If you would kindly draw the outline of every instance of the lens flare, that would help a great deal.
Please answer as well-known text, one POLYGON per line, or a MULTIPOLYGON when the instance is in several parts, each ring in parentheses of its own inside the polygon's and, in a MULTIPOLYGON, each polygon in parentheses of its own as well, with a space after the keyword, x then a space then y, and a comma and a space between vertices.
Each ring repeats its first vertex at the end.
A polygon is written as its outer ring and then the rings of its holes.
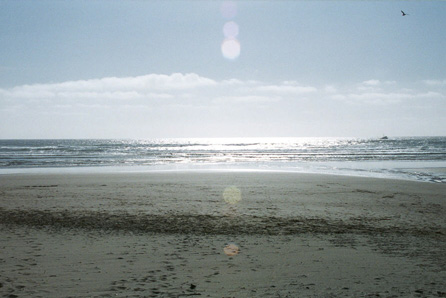
POLYGON ((231 19, 235 17, 237 14, 237 6, 235 2, 233 1, 226 1, 222 3, 221 8, 221 13, 223 17, 227 19, 231 19))
POLYGON ((233 243, 230 243, 226 245, 223 250, 226 255, 229 256, 234 256, 238 254, 239 254, 240 250, 238 246, 237 245, 233 243))
POLYGON ((241 192, 238 188, 234 186, 230 186, 225 189, 223 193, 223 197, 226 203, 230 204, 231 205, 237 204, 240 200, 241 202, 241 192))
POLYGON ((224 24, 223 30, 224 36, 227 38, 234 38, 238 35, 239 31, 239 28, 236 22, 231 21, 224 24))
POLYGON ((236 59, 240 54, 240 44, 238 40, 234 38, 228 38, 223 41, 223 42, 221 46, 221 50, 224 57, 231 60, 236 59))

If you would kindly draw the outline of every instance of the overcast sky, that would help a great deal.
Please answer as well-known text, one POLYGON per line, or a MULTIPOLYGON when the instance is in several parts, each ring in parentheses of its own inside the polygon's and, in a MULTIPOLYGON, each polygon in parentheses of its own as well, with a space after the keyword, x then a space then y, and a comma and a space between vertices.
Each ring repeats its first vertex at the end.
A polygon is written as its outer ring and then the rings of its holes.
POLYGON ((446 1, 168 1, 80 1, 0 0, 0 138, 152 138, 175 137, 315 137, 331 136, 356 137, 446 135, 446 1), (401 10, 408 14, 402 17, 401 10))

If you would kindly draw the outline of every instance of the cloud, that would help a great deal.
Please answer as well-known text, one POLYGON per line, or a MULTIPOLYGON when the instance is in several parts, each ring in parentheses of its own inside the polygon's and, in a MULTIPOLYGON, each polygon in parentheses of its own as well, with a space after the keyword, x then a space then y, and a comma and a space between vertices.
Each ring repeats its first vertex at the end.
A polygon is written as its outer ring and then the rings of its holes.
POLYGON ((381 84, 382 83, 378 80, 373 79, 371 80, 363 81, 362 83, 363 85, 372 86, 377 86, 381 84))
POLYGON ((302 86, 282 85, 264 85, 266 86, 261 86, 257 87, 257 90, 261 92, 266 92, 279 93, 283 94, 284 93, 297 94, 310 93, 315 92, 318 90, 314 87, 308 86, 302 86))
POLYGON ((326 85, 323 90, 327 93, 334 93, 338 92, 338 90, 335 86, 331 85, 326 85))
POLYGON ((221 97, 214 99, 214 103, 220 104, 229 103, 268 103, 277 102, 281 100, 279 97, 258 96, 230 96, 228 97, 221 97))
POLYGON ((368 86, 374 86, 387 85, 391 85, 396 84, 396 81, 392 81, 386 80, 388 81, 382 81, 375 79, 372 79, 364 81, 359 85, 368 86))
MULTIPOLYGON (((240 85, 245 84, 247 83, 241 80, 235 79, 228 79, 230 80, 226 80, 222 81, 222 84, 225 85, 240 85)), ((252 81, 249 83, 253 83, 252 81)))
MULTIPOLYGON (((117 78, 113 77, 83 81, 76 81, 66 82, 58 84, 42 85, 44 88, 48 88, 56 90, 62 89, 77 90, 121 91, 130 90, 134 91, 157 90, 186 89, 208 86, 212 86, 216 84, 215 80, 199 76, 193 73, 185 74, 175 73, 170 75, 154 74, 150 74, 142 76, 117 78)), ((34 88, 37 86, 31 86, 34 88)))
POLYGON ((190 136, 193 131, 195 135, 234 134, 292 134, 297 132, 316 131, 318 126, 323 131, 335 131, 338 126, 349 130, 352 123, 359 123, 367 118, 381 119, 411 117, 423 117, 420 112, 429 120, 431 115, 444 114, 446 94, 441 81, 426 81, 404 84, 393 81, 375 80, 348 83, 324 82, 320 85, 303 84, 296 81, 267 82, 236 79, 216 80, 191 73, 185 74, 174 73, 170 75, 154 74, 120 78, 112 77, 56 83, 25 85, 0 90, 0 137, 79 137, 180 136, 190 136))
MULTIPOLYGON (((445 98, 445 95, 437 90, 415 88, 415 84, 410 85, 411 89, 400 86, 394 81, 382 81, 373 79, 345 86, 339 86, 335 84, 327 84, 320 87, 302 85, 295 81, 284 81, 277 84, 271 84, 258 81, 245 81, 237 79, 231 79, 218 81, 192 73, 186 74, 175 73, 170 75, 156 74, 122 78, 110 77, 98 79, 73 81, 54 83, 17 86, 9 89, 0 89, 0 108, 4 110, 19 106, 23 106, 50 109, 59 107, 76 106, 80 108, 86 106, 118 107, 126 105, 158 107, 164 105, 172 107, 176 106, 199 107, 226 104, 261 103, 265 105, 276 103, 280 101, 298 101, 303 98, 318 101, 326 99, 334 99, 348 104, 393 105, 403 101, 419 99, 434 99, 445 98)), ((424 80, 425 86, 436 86, 446 83, 443 81, 424 80)))
POLYGON ((403 102, 407 105, 411 102, 410 104, 428 104, 434 104, 433 101, 446 98, 446 94, 437 88, 433 88, 433 85, 426 86, 414 83, 410 83, 407 85, 399 84, 395 81, 390 80, 382 81, 373 79, 371 80, 363 81, 355 84, 351 84, 343 86, 330 85, 326 85, 324 89, 326 98, 330 98, 337 101, 341 101, 346 104, 361 105, 395 105, 403 102))
POLYGON ((169 97, 168 92, 181 90, 181 91, 211 86, 215 86, 216 82, 208 78, 201 77, 196 74, 183 74, 175 73, 171 75, 151 74, 142 76, 117 78, 115 77, 108 77, 99 79, 72 81, 57 83, 26 85, 18 86, 7 90, 3 89, 0 90, 0 97, 12 98, 33 99, 45 98, 47 99, 56 98, 60 99, 67 98, 83 98, 87 99, 100 98, 123 99, 135 99, 143 97, 152 97, 157 92, 162 91, 155 97, 169 97))
POLYGON ((175 73, 170 75, 154 74, 132 77, 109 77, 98 79, 71 81, 56 83, 25 85, 18 86, 8 89, 0 89, 0 101, 12 105, 22 103, 47 103, 52 102, 54 106, 62 106, 68 103, 81 106, 81 104, 128 105, 131 100, 136 104, 144 104, 149 105, 155 100, 157 104, 162 104, 162 100, 181 100, 195 104, 201 101, 200 105, 228 101, 241 103, 246 102, 276 102, 287 97, 318 92, 316 88, 311 86, 302 86, 293 81, 288 81, 275 85, 267 84, 257 81, 244 81, 237 79, 233 79, 218 81, 192 73, 186 74, 175 73))
POLYGON ((402 92, 374 92, 354 93, 340 94, 332 95, 332 98, 338 100, 353 104, 364 104, 380 105, 397 104, 407 100, 426 99, 441 99, 446 97, 438 92, 429 91, 427 92, 414 93, 402 92))
MULTIPOLYGON (((191 73, 185 74, 175 73, 170 75, 156 74, 150 74, 132 77, 108 77, 99 79, 72 81, 66 82, 17 86, 9 89, 0 89, 0 108, 5 109, 20 105, 53 107, 90 105, 109 106, 137 105, 142 106, 157 106, 165 104, 171 106, 205 106, 216 105, 229 102, 233 104, 241 103, 274 103, 285 100, 311 99, 316 100, 333 99, 350 104, 394 104, 413 99, 433 99, 446 98, 443 93, 427 88, 416 89, 412 83, 412 90, 399 85, 394 81, 382 81, 375 79, 368 80, 355 84, 344 86, 329 83, 319 87, 302 85, 295 81, 285 81, 275 84, 266 83, 258 81, 245 81, 234 78, 226 80, 218 81, 191 73)), ((435 86, 446 84, 446 81, 440 81, 424 80, 425 86, 435 86)))
POLYGON ((422 81, 427 85, 432 86, 446 86, 446 79, 444 80, 426 80, 422 81))

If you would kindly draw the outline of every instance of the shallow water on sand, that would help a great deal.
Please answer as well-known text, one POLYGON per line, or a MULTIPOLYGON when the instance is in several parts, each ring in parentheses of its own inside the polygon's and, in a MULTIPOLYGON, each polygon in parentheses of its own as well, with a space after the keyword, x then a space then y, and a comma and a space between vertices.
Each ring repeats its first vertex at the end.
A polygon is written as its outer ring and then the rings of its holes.
POLYGON ((441 183, 446 183, 446 137, 412 137, 407 138, 373 139, 343 138, 267 138, 207 139, 163 139, 141 140, 0 140, 0 174, 22 173, 91 172, 134 172, 157 171, 213 171, 217 170, 246 171, 286 171, 310 173, 318 173, 417 180, 441 183))

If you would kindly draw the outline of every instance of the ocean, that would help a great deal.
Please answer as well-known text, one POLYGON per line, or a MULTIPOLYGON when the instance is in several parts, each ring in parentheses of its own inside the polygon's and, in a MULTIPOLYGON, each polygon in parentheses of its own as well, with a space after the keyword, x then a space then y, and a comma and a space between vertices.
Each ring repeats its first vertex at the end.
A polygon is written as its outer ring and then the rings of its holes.
POLYGON ((383 139, 337 138, 202 138, 180 139, 122 140, 87 139, 59 140, 0 140, 0 174, 22 173, 89 172, 121 172, 195 170, 279 171, 346 175, 416 180, 437 183, 446 183, 446 137, 399 137, 383 139))

